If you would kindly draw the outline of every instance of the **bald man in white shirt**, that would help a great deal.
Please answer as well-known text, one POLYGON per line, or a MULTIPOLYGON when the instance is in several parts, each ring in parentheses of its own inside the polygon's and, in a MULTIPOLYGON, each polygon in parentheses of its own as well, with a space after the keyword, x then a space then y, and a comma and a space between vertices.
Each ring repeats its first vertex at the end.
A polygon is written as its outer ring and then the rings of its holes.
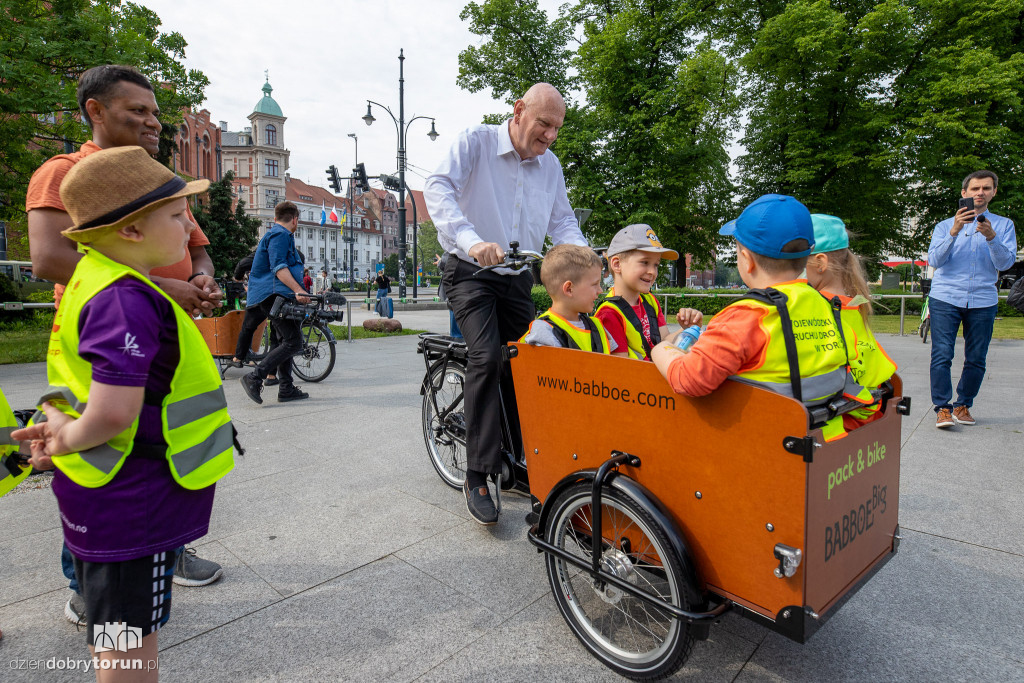
MULTIPOLYGON (((540 251, 547 235, 556 243, 587 244, 569 203, 560 162, 548 148, 555 141, 565 116, 565 102, 556 88, 539 82, 514 103, 513 116, 503 124, 474 126, 461 132, 439 167, 425 182, 424 196, 430 216, 437 228, 440 245, 451 255, 441 279, 469 352, 465 392, 468 470, 464 490, 469 511, 476 521, 487 527, 496 523, 498 515, 486 484, 487 475, 501 472, 501 443, 499 381, 507 396, 514 396, 510 375, 502 370, 500 346, 522 337, 536 314, 530 294, 533 280, 531 272, 515 273, 499 269, 473 276, 480 267, 500 264, 511 241, 517 241, 522 249, 540 251)), ((518 417, 510 410, 511 427, 518 436, 518 417)))

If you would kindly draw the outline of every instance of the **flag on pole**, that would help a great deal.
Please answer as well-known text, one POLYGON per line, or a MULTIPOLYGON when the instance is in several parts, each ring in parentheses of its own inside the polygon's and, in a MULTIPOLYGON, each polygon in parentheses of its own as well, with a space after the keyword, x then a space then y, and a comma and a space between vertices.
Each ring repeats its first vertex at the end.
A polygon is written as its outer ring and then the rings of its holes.
POLYGON ((346 223, 348 218, 348 207, 344 204, 343 207, 341 217, 341 221, 342 223, 346 223))
POLYGON ((336 203, 329 215, 329 219, 334 223, 339 223, 339 218, 337 210, 336 203))
POLYGON ((326 223, 327 215, 324 202, 322 199, 322 207, 320 219, 319 223, 322 227, 326 223))

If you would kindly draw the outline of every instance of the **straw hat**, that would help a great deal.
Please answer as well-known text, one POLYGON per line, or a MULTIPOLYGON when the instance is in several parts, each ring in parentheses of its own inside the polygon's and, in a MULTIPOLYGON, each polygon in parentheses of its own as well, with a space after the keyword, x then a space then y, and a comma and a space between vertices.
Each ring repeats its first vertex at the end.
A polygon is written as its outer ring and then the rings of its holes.
POLYGON ((195 195, 208 189, 210 182, 204 179, 187 183, 173 172, 152 158, 143 148, 136 146, 125 146, 102 150, 89 155, 74 165, 64 178, 60 188, 60 197, 75 225, 61 233, 76 242, 89 242, 102 234, 131 224, 155 209, 175 199, 195 195))

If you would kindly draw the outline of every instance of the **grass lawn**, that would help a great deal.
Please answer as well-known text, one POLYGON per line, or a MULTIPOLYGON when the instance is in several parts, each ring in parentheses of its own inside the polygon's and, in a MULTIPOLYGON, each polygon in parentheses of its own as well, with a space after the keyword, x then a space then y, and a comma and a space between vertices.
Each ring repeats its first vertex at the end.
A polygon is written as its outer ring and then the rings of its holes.
MULTIPOLYGON (((993 338, 1000 339, 1024 339, 1024 317, 1005 317, 997 318, 994 325, 993 338)), ((899 334, 899 323, 900 317, 896 315, 877 315, 871 317, 871 328, 875 333, 884 334, 899 334)), ((905 316, 904 327, 904 334, 916 334, 920 323, 919 316, 905 316)))
POLYGON ((37 362, 45 361, 50 329, 39 330, 27 329, 14 330, 0 330, 0 364, 11 364, 37 362))
MULTIPOLYGON (((391 333, 375 332, 367 331, 360 325, 352 327, 352 339, 354 340, 395 336, 419 335, 427 331, 425 330, 408 329, 404 328, 399 332, 391 333)), ((331 324, 330 328, 336 339, 341 340, 348 340, 348 329, 346 325, 337 325, 331 324)))
MULTIPOLYGON (((0 364, 11 364, 41 362, 45 361, 49 335, 49 330, 4 330, 0 331, 0 364)), ((426 330, 404 329, 400 332, 390 334, 366 331, 361 325, 352 327, 352 340, 394 336, 415 335, 422 334, 426 330)), ((347 340, 347 327, 331 325, 331 329, 337 340, 347 340)))

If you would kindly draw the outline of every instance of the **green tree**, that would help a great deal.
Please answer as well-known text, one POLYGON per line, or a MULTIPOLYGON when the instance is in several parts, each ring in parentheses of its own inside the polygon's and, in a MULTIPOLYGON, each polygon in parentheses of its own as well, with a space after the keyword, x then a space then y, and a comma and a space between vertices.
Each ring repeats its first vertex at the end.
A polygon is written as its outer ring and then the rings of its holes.
POLYGON ((1022 168, 1024 138, 1022 102, 1022 27, 1024 0, 982 0, 969 6, 947 0, 900 0, 839 2, 826 0, 773 1, 734 0, 709 13, 710 26, 743 71, 742 99, 749 115, 742 142, 746 153, 737 160, 744 201, 769 191, 796 195, 814 211, 842 216, 854 234, 853 250, 874 258, 884 252, 912 253, 925 247, 935 222, 954 213, 961 178, 971 171, 987 167, 1009 177, 1000 199, 1002 212, 1014 215, 1024 206, 1021 188, 1010 176, 1022 168))
POLYGON ((163 119, 172 124, 180 122, 182 107, 200 105, 208 79, 198 70, 187 70, 182 64, 187 44, 181 34, 159 32, 160 18, 142 5, 118 0, 4 0, 0 10, 0 220, 8 220, 10 231, 20 236, 12 240, 11 251, 27 257, 27 242, 24 237, 24 197, 28 181, 35 169, 51 156, 79 146, 89 138, 88 129, 79 121, 76 94, 77 79, 84 71, 96 65, 111 63, 135 65, 155 83, 169 84, 155 89, 163 119))
POLYGON ((510 104, 533 82, 546 81, 561 89, 568 105, 565 122, 553 150, 563 163, 571 203, 595 210, 585 230, 595 243, 606 243, 617 230, 631 222, 652 224, 665 244, 710 260, 717 228, 733 211, 726 149, 738 102, 734 94, 737 72, 701 30, 701 4, 668 0, 581 1, 563 6, 560 16, 549 22, 535 1, 489 0, 467 5, 462 15, 471 31, 488 39, 482 46, 467 48, 460 56, 459 84, 473 92, 487 88, 510 104))
POLYGON ((1020 177, 1024 164, 1024 0, 982 0, 966 5, 946 0, 918 0, 911 5, 915 22, 910 43, 892 78, 892 102, 906 159, 905 170, 909 190, 906 196, 911 214, 917 219, 915 236, 926 247, 935 223, 954 214, 963 176, 985 167, 999 174, 1001 180, 994 207, 997 213, 1015 218, 1019 245, 1024 235, 1024 183, 1020 177))
MULTIPOLYGON (((386 275, 394 281, 398 279, 398 267, 399 261, 397 253, 392 253, 384 259, 385 268, 384 269, 386 275)), ((411 256, 405 259, 405 270, 408 278, 412 278, 412 261, 411 256)))
POLYGON ((424 273, 435 273, 439 271, 434 264, 435 257, 443 254, 444 251, 440 245, 437 236, 437 230, 432 221, 427 220, 419 225, 417 241, 419 249, 419 259, 424 273))
POLYGON ((207 248, 215 267, 215 271, 218 275, 231 274, 237 262, 249 254, 258 242, 258 231, 261 224, 260 220, 245 213, 243 200, 239 199, 236 206, 232 209, 234 199, 232 190, 233 172, 228 170, 220 181, 212 183, 203 204, 194 209, 194 216, 210 242, 207 248))

